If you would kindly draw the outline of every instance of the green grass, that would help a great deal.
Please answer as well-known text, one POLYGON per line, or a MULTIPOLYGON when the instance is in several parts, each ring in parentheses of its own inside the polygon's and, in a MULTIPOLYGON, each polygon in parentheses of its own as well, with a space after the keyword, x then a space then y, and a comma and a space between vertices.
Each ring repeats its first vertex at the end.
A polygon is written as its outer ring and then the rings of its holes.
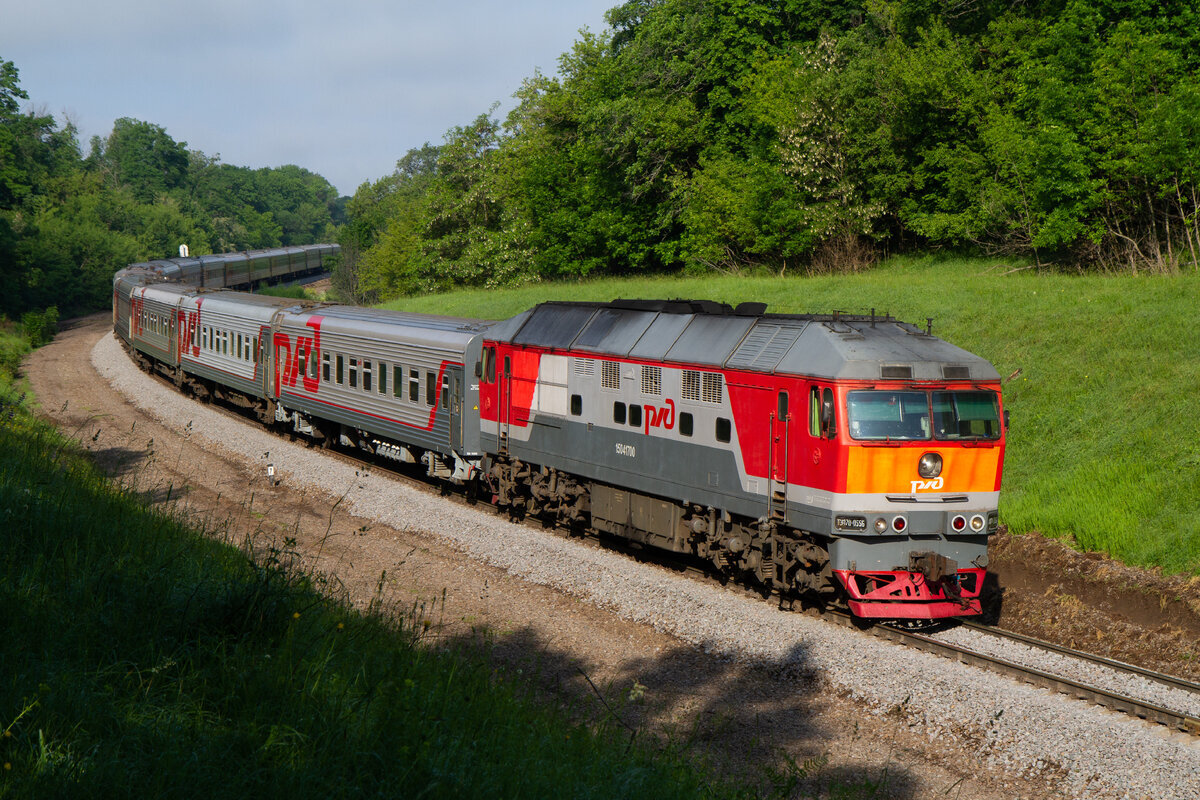
POLYGON ((310 293, 301 285, 288 285, 270 286, 264 285, 255 289, 253 293, 271 296, 295 299, 314 299, 310 293))
POLYGON ((612 280, 532 285, 510 290, 466 291, 394 301, 387 307, 501 320, 542 301, 677 297, 766 302, 772 312, 879 310, 922 325, 933 316, 935 334, 991 360, 1003 377, 1021 372, 1004 386, 1005 403, 1012 415, 1001 503, 1002 519, 1014 533, 1035 531, 1070 541, 1080 549, 1102 551, 1130 564, 1161 568, 1169 573, 1200 574, 1200 411, 1200 330, 1193 319, 1200 304, 1200 274, 1163 277, 1069 275, 1026 269, 998 260, 899 258, 857 275, 817 277, 729 276, 612 280))
POLYGON ((0 720, 0 797, 552 797, 734 797, 750 792, 706 773, 681 751, 635 740, 609 717, 539 703, 528 677, 516 681, 475 648, 431 648, 422 625, 382 613, 357 614, 322 589, 318 577, 288 568, 287 540, 256 562, 241 551, 190 530, 179 520, 148 510, 137 497, 112 486, 77 449, 27 413, 0 407, 0 720))

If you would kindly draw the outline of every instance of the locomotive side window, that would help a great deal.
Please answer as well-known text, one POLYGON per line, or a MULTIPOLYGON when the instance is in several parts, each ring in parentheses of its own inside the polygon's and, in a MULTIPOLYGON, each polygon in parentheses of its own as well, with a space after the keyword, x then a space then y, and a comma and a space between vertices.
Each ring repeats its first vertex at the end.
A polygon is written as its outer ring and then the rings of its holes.
POLYGON ((641 427, 642 421, 642 405, 632 404, 629 407, 629 425, 636 428, 641 427))
POLYGON ((494 347, 489 346, 483 349, 483 359, 482 376, 485 383, 494 383, 496 375, 496 356, 494 347))
POLYGON ((679 431, 682 436, 691 437, 694 431, 694 422, 692 413, 688 412, 682 412, 679 416, 679 431))
POLYGON ((582 397, 578 394, 572 394, 570 400, 570 411, 571 415, 578 416, 582 415, 582 397))
POLYGON ((625 403, 619 401, 614 403, 613 410, 613 422, 620 424, 625 424, 627 415, 625 403))
POLYGON ((821 407, 821 426, 822 432, 827 438, 832 439, 837 436, 836 418, 834 398, 832 389, 826 387, 823 391, 823 397, 821 407))
POLYGON ((435 373, 431 372, 426 372, 426 401, 429 406, 434 406, 437 401, 437 377, 435 373))
POLYGON ((731 441, 731 423, 729 419, 721 417, 717 417, 715 427, 715 435, 718 442, 727 443, 731 441))

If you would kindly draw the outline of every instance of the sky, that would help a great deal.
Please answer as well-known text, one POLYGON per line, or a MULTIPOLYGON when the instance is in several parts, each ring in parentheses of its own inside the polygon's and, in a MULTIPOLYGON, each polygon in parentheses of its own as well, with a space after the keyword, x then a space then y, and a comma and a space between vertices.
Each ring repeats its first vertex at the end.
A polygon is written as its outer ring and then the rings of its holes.
POLYGON ((255 168, 295 164, 326 177, 343 195, 392 172, 399 157, 427 142, 440 145, 450 127, 467 124, 498 102, 500 118, 516 104, 511 95, 534 73, 557 74, 559 56, 571 49, 583 27, 598 35, 606 30, 604 12, 622 0, 289 0, 38 0, 0 0, 0 60, 12 61, 19 70, 20 87, 30 96, 24 107, 73 121, 85 156, 92 136, 107 137, 116 118, 130 117, 162 126, 173 139, 230 164, 255 168))

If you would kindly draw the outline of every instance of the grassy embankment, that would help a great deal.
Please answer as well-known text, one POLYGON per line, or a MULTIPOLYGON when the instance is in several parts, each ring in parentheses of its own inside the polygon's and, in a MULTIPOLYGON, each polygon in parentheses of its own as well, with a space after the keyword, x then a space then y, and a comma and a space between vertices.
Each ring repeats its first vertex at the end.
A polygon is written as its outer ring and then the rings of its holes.
MULTIPOLYGON (((15 405, 11 379, 0 380, 0 634, 0 797, 553 797, 729 797, 747 794, 744 788, 702 772, 685 742, 652 744, 649 737, 632 738, 608 706, 572 700, 556 710, 538 702, 531 675, 515 676, 472 645, 432 647, 420 617, 395 618, 380 607, 361 615, 321 590, 321 578, 291 568, 287 540, 259 562, 188 527, 188 522, 148 509, 138 497, 109 483, 75 445, 15 405)), ((781 797, 804 772, 787 764, 777 778, 781 797)), ((6 328, 0 346, 22 348, 18 335, 6 328)))
POLYGON ((933 316, 935 334, 986 358, 1007 378, 1003 396, 1012 416, 1001 504, 1002 520, 1016 533, 1034 531, 1071 540, 1080 549, 1103 551, 1129 564, 1161 567, 1169 573, 1200 574, 1200 415, 1194 410, 1200 383, 1200 329, 1193 320, 1200 298, 1200 274, 1173 277, 1079 276, 1011 270, 1003 261, 898 259, 858 275, 802 278, 734 277, 611 280, 530 286, 509 290, 474 291, 396 301, 389 308, 502 319, 544 300, 608 300, 618 297, 699 297, 731 302, 762 301, 774 312, 867 311, 872 307, 918 324, 933 316))

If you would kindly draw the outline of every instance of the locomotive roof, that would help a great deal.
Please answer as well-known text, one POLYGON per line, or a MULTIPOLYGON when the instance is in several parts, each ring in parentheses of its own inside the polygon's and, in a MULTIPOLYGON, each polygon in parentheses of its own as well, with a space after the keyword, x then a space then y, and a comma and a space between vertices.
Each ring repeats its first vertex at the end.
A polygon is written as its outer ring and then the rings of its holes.
POLYGON ((999 375, 990 363, 915 326, 886 315, 808 314, 767 314, 763 303, 744 303, 736 307, 709 301, 659 300, 617 300, 609 303, 547 302, 491 327, 486 338, 516 344, 609 356, 772 373, 796 374, 828 379, 999 380, 999 375))

